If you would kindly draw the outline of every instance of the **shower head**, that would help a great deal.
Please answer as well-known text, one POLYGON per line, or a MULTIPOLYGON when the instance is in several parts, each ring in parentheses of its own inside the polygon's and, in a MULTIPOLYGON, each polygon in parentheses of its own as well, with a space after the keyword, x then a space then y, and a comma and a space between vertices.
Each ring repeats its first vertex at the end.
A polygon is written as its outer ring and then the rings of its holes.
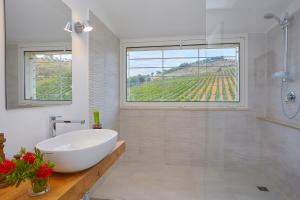
POLYGON ((272 13, 268 13, 264 15, 264 18, 267 19, 274 19, 280 24, 284 23, 283 22, 280 18, 272 13))
POLYGON ((270 19, 274 17, 274 14, 270 13, 268 13, 264 15, 265 20, 266 19, 270 19))

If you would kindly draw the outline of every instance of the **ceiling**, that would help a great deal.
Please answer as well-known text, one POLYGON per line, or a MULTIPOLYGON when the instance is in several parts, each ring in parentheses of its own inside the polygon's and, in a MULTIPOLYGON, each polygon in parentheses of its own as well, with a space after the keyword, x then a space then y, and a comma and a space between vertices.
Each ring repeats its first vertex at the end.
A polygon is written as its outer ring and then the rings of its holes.
POLYGON ((264 33, 268 31, 273 22, 272 20, 267 20, 263 19, 263 15, 268 12, 273 12, 281 15, 292 1, 300 1, 298 0, 84 0, 64 0, 67 1, 76 2, 90 9, 97 16, 121 39, 153 37, 176 36, 190 35, 219 34, 257 33, 264 33))
POLYGON ((205 33, 205 0, 85 0, 85 2, 92 11, 97 16, 120 38, 160 37, 172 35, 193 35, 205 33))

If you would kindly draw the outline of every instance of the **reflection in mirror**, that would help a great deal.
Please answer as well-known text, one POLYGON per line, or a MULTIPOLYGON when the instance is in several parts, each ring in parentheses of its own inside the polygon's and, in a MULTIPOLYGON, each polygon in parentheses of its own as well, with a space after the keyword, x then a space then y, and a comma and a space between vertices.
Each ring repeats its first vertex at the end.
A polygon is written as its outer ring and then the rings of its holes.
POLYGON ((72 62, 71 33, 64 31, 65 24, 71 20, 71 9, 60 0, 5 0, 5 19, 6 51, 6 105, 7 109, 64 104, 70 104, 72 101, 72 62))

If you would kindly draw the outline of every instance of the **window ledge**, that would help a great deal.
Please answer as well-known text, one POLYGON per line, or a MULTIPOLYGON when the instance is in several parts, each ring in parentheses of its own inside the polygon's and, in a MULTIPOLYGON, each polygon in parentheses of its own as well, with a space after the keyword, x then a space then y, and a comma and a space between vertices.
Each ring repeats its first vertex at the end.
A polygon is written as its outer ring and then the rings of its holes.
POLYGON ((123 110, 176 110, 195 111, 247 111, 249 110, 248 107, 209 107, 211 108, 205 107, 197 107, 179 106, 120 106, 120 109, 123 110))
POLYGON ((72 104, 72 100, 70 101, 34 101, 28 100, 24 100, 19 103, 19 106, 26 106, 24 107, 28 106, 37 107, 48 106, 65 105, 70 105, 72 104))

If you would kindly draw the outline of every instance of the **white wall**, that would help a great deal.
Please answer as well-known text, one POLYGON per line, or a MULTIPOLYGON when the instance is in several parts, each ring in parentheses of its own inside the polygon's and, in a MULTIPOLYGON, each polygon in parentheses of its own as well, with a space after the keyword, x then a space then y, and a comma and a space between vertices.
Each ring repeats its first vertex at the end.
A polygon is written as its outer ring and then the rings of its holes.
MULTIPOLYGON (((33 108, 10 110, 5 110, 5 77, 4 73, 5 67, 5 47, 4 35, 3 0, 0 0, 0 49, 0 132, 4 132, 7 139, 5 149, 7 156, 11 156, 18 151, 21 146, 24 146, 32 149, 36 143, 44 139, 49 137, 49 115, 61 115, 68 119, 84 119, 88 121, 88 44, 88 38, 87 34, 82 34, 80 35, 74 34, 72 39, 73 43, 73 101, 72 105, 66 106, 56 106, 41 108, 33 108)), ((73 13, 73 20, 82 18, 86 19, 87 9, 81 7, 71 1, 65 1, 72 7, 73 13)), ((59 132, 63 132, 70 129, 70 127, 75 128, 87 128, 88 122, 84 126, 78 125, 62 125, 58 126, 59 132)))

